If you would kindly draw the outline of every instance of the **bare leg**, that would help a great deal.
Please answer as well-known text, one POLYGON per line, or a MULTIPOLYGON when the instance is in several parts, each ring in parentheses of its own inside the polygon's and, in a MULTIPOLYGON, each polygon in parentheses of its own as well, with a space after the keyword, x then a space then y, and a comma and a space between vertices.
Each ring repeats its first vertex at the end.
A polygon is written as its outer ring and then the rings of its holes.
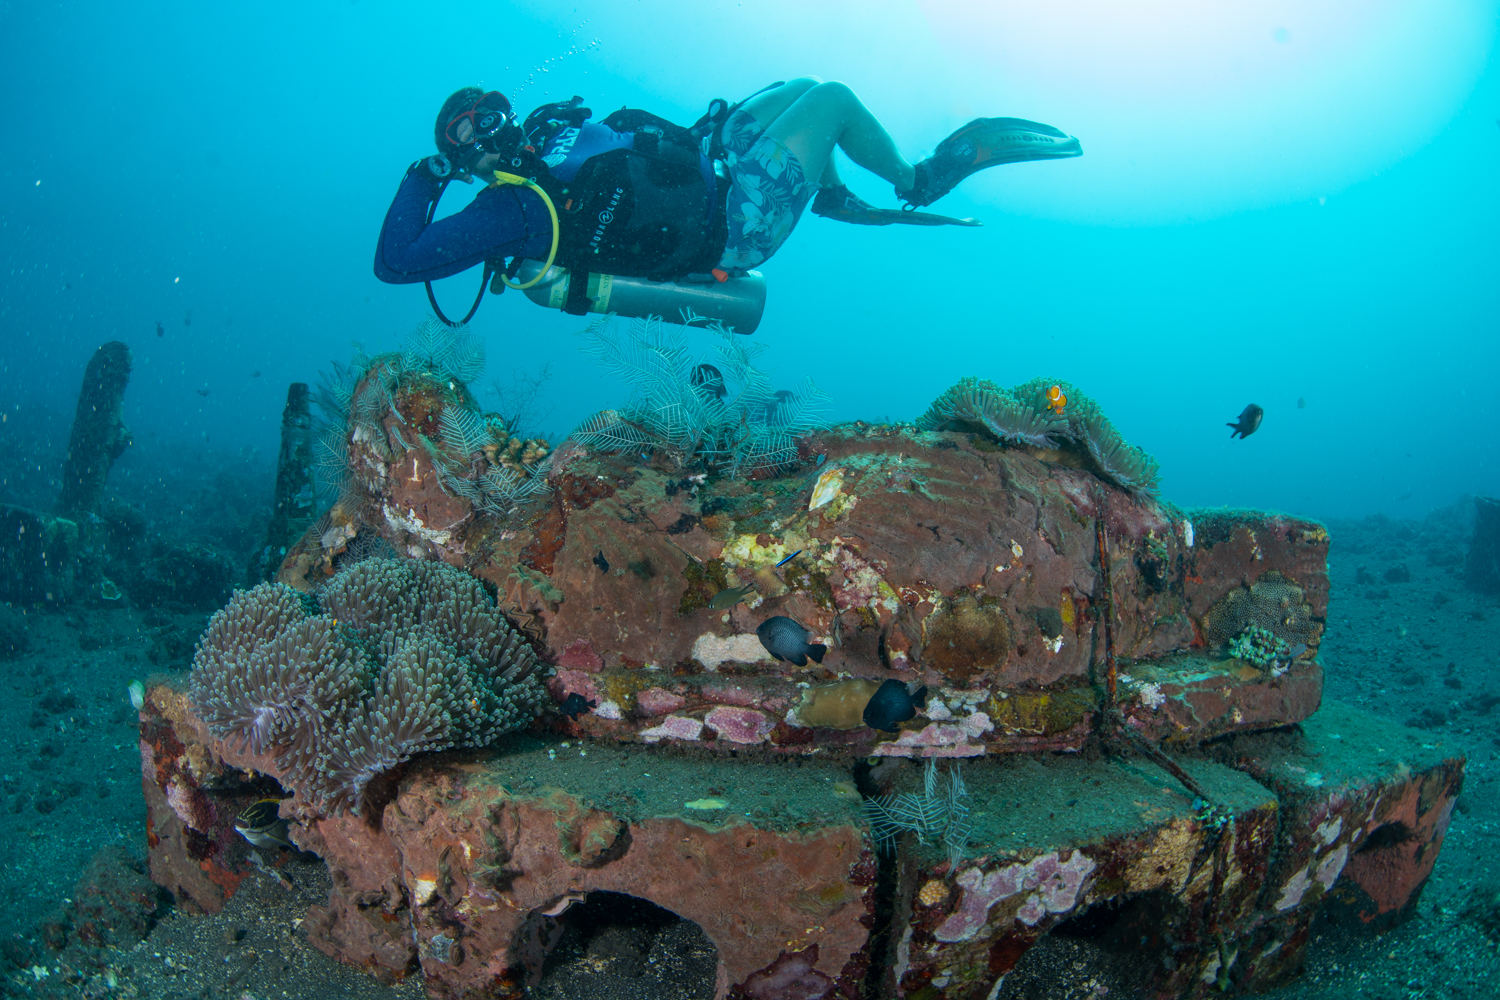
POLYGON ((741 109, 755 118, 763 130, 767 128, 794 103, 812 88, 822 83, 821 79, 814 77, 802 77, 788 81, 776 88, 757 95, 745 102, 741 109))
POLYGON ((747 103, 746 107, 766 128, 766 134, 781 141, 797 156, 807 177, 817 177, 824 186, 840 183, 832 155, 833 148, 841 148, 852 161, 895 185, 898 190, 909 190, 915 182, 914 167, 901 157, 888 133, 845 84, 834 82, 822 83, 804 77, 747 103), (790 101, 784 99, 794 88, 802 91, 790 101), (777 98, 758 107, 751 107, 768 98, 777 98))

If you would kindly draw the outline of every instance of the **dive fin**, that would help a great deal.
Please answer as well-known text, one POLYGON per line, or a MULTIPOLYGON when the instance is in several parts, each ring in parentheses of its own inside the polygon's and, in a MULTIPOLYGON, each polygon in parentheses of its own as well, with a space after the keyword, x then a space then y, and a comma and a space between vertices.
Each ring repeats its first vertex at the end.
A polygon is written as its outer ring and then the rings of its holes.
POLYGON ((897 191, 898 197, 916 207, 927 206, 949 192, 960 182, 977 171, 998 165, 1033 160, 1071 157, 1083 155, 1079 140, 1049 125, 1017 118, 980 118, 970 122, 940 142, 932 156, 916 164, 916 181, 911 191, 897 191))
POLYGON ((845 185, 820 189, 811 206, 813 213, 833 220, 857 225, 882 226, 897 224, 924 226, 954 225, 972 227, 983 226, 982 222, 972 218, 957 218, 906 209, 881 209, 870 205, 851 193, 845 185))

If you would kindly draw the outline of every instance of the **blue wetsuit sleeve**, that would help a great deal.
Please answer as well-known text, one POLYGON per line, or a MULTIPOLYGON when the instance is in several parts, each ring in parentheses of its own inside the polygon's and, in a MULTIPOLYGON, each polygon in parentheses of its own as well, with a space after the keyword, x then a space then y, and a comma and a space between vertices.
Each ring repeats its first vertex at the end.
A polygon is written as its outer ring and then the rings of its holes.
POLYGON ((438 192, 438 186, 413 171, 409 171, 390 206, 380 233, 374 265, 375 276, 386 283, 408 283, 436 280, 462 271, 488 260, 517 255, 545 258, 552 242, 551 218, 541 198, 531 189, 508 186, 482 190, 468 207, 451 216, 426 224, 427 212, 438 192))

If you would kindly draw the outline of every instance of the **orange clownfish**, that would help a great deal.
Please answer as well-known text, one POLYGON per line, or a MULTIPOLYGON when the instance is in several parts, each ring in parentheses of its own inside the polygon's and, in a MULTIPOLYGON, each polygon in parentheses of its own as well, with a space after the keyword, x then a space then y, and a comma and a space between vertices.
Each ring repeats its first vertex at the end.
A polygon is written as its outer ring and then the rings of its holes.
POLYGON ((1052 385, 1046 392, 1047 405, 1056 413, 1060 415, 1066 407, 1068 400, 1066 395, 1062 390, 1060 385, 1052 385))

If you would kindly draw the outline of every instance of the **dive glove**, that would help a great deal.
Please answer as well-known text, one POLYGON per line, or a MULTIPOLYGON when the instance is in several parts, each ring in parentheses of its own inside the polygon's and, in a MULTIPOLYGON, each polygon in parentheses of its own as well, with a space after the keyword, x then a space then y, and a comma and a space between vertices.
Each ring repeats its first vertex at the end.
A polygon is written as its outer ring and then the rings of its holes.
POLYGON ((414 173, 434 184, 439 184, 453 178, 455 173, 452 162, 443 154, 435 154, 419 160, 409 168, 409 173, 414 173))

